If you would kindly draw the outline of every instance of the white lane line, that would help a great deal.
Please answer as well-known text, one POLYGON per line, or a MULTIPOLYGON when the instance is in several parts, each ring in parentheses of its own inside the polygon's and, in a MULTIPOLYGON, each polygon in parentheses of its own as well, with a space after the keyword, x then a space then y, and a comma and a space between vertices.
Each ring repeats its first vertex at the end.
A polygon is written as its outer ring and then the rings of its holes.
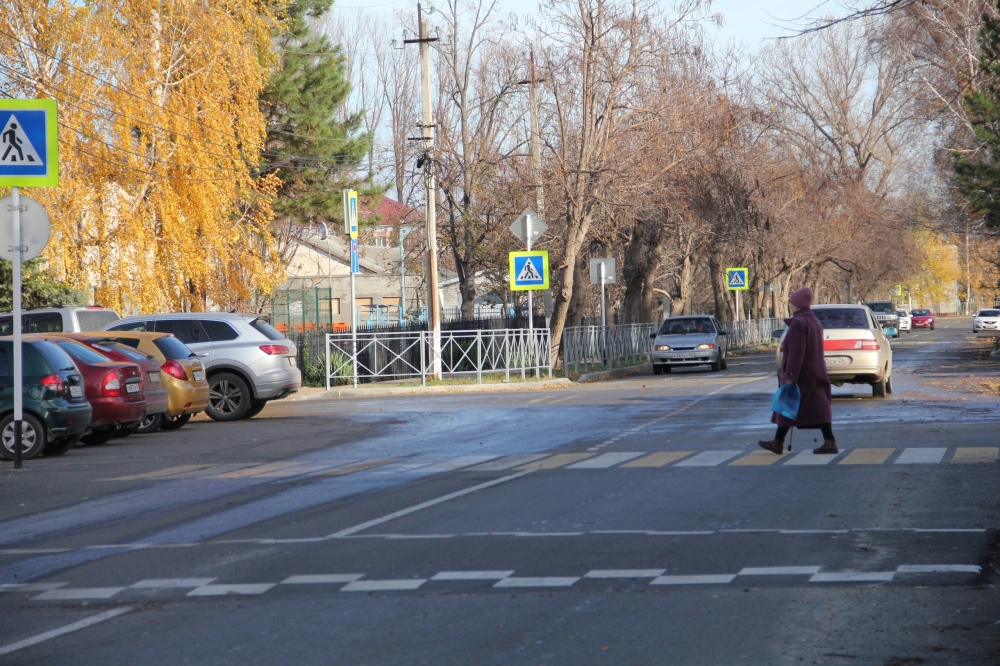
POLYGON ((823 454, 814 454, 810 449, 796 454, 782 464, 786 466, 789 465, 824 465, 828 464, 838 457, 837 455, 823 454))
POLYGON ((436 581, 443 580, 447 581, 486 580, 500 580, 510 576, 514 573, 513 569, 508 571, 447 571, 439 572, 429 580, 436 581))
POLYGON ((734 574, 726 574, 724 575, 676 575, 660 576, 651 581, 650 585, 680 585, 703 584, 728 584, 737 576, 734 574))
POLYGON ((493 587, 498 588, 548 587, 567 587, 571 586, 578 581, 581 577, 508 577, 497 582, 493 587))
POLYGON ((900 565, 897 569, 897 573, 980 573, 981 567, 977 565, 945 564, 936 564, 932 565, 900 565))
POLYGON ((942 460, 948 448, 931 447, 919 448, 912 447, 906 448, 895 462, 895 464, 937 464, 942 460))
POLYGON ((140 581, 130 586, 131 588, 146 589, 195 588, 204 586, 209 584, 216 580, 216 578, 190 578, 188 579, 148 579, 140 581))
POLYGON ((716 451, 706 451, 676 463, 673 467, 701 467, 716 466, 745 452, 740 450, 732 451, 716 451))
POLYGON ((129 612, 134 609, 132 607, 120 607, 84 619, 57 629, 51 630, 26 639, 0 647, 0 656, 12 653, 61 636, 81 630, 129 612))
POLYGON ((385 580, 355 581, 341 588, 341 592, 367 592, 386 591, 409 590, 415 590, 425 583, 427 579, 404 579, 402 580, 385 580))
POLYGON ((585 532, 549 532, 545 533, 527 532, 518 532, 513 534, 513 536, 518 537, 564 537, 581 536, 585 534, 585 532))
POLYGON ((661 576, 665 571, 665 569, 624 569, 620 570, 592 570, 585 574, 584 578, 614 579, 623 578, 655 578, 661 576))
POLYGON ((976 533, 982 533, 986 531, 986 528, 915 528, 911 531, 918 532, 939 532, 976 533))
POLYGON ((742 576, 781 575, 814 575, 818 573, 822 567, 818 566, 782 566, 777 567, 747 567, 742 569, 738 575, 742 576))
POLYGON ((50 583, 4 584, 0 585, 0 592, 7 591, 32 592, 42 592, 56 589, 69 584, 66 582, 54 582, 50 583))
POLYGON ((602 469, 611 467, 618 464, 623 463, 646 454, 643 452, 610 452, 570 465, 565 469, 602 469))
POLYGON ((779 531, 779 534, 844 534, 849 533, 850 530, 795 530, 788 529, 779 531))
POLYGON ((890 571, 888 572, 841 572, 817 573, 810 578, 809 582, 891 582, 896 572, 890 571))
POLYGON ((330 535, 326 538, 339 538, 346 537, 393 520, 474 492, 520 478, 537 470, 529 469, 445 495, 386 515, 337 532, 330 535))
POLYGON ((275 583, 264 583, 260 584, 218 584, 201 586, 193 590, 186 595, 190 597, 207 596, 246 595, 257 595, 262 594, 275 586, 275 583))
POLYGON ((362 578, 365 574, 322 574, 320 575, 297 575, 291 576, 281 581, 280 584, 320 584, 343 583, 350 583, 358 580, 362 578))
POLYGON ((109 588, 76 588, 58 589, 50 590, 33 598, 33 600, 77 600, 100 599, 109 599, 126 588, 122 587, 111 587, 109 588))

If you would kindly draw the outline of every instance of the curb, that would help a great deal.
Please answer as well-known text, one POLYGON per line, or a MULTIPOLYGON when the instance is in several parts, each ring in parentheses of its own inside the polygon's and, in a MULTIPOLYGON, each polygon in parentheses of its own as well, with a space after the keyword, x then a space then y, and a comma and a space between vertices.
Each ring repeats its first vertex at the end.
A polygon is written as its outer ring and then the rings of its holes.
POLYGON ((365 388, 345 388, 333 387, 329 391, 321 390, 291 397, 290 401, 299 401, 362 397, 459 393, 500 392, 568 387, 571 383, 567 378, 556 378, 532 382, 479 384, 444 386, 365 388))
POLYGON ((587 373, 582 374, 577 378, 576 383, 585 383, 603 379, 612 378, 644 373, 652 374, 653 370, 652 362, 646 364, 631 366, 624 368, 606 370, 587 373))

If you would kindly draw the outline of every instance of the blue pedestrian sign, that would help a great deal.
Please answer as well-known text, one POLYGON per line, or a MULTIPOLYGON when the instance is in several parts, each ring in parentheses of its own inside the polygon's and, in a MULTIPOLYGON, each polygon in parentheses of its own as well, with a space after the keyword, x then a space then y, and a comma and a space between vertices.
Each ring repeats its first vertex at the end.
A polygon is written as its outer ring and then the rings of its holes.
POLYGON ((549 264, 547 251, 527 251, 523 252, 509 252, 510 290, 515 291, 545 290, 549 289, 549 264))
POLYGON ((55 100, 43 99, 0 99, 0 186, 19 187, 53 187, 58 185, 58 163, 57 110, 55 100))
POLYGON ((749 289, 748 282, 748 268, 726 268, 726 275, 727 289, 733 291, 745 291, 749 289))

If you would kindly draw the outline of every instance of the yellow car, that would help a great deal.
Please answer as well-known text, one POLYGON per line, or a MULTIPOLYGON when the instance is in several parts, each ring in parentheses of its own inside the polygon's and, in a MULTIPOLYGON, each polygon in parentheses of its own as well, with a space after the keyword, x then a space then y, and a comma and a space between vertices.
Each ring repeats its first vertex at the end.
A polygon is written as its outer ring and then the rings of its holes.
POLYGON ((120 342, 155 357, 160 363, 163 383, 169 394, 168 408, 165 415, 156 415, 142 422, 137 432, 150 432, 159 427, 169 430, 180 428, 190 420, 191 416, 205 410, 209 402, 209 388, 203 364, 189 348, 170 333, 116 331, 100 333, 103 338, 120 342))

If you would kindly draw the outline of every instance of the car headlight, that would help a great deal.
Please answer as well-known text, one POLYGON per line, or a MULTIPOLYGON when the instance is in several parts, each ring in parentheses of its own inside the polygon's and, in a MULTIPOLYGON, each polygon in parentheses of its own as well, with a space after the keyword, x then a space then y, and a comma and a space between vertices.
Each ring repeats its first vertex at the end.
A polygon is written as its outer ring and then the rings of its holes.
POLYGON ((708 350, 716 348, 714 343, 702 343, 702 344, 697 345, 696 350, 708 350))
POLYGON ((654 346, 654 351, 669 351, 670 347, 667 345, 658 345, 654 346))

